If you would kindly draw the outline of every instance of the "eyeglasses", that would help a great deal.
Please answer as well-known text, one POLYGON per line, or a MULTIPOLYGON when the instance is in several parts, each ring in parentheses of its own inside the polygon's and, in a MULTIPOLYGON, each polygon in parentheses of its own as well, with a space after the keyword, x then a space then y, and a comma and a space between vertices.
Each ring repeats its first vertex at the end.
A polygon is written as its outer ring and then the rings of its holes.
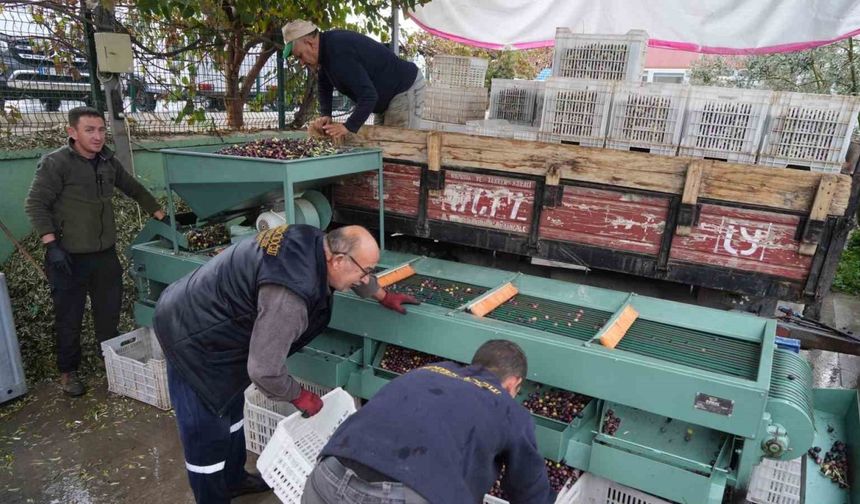
POLYGON ((363 275, 358 280, 362 280, 366 277, 372 273, 372 271, 361 266, 350 254, 343 252, 332 252, 333 255, 342 255, 348 257, 358 269, 362 271, 363 275))

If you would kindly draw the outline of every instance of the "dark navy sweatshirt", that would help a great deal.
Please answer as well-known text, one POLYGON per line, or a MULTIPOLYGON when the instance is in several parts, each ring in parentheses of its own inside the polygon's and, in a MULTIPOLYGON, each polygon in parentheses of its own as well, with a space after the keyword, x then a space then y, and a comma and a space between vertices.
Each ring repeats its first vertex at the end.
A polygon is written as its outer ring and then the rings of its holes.
POLYGON ((498 476, 501 464, 506 464, 505 489, 512 503, 547 504, 554 500, 541 455, 537 451, 533 422, 528 412, 503 389, 496 375, 480 367, 443 362, 417 369, 388 383, 363 407, 340 426, 322 451, 322 455, 351 459, 411 488, 433 504, 479 504, 498 476))
POLYGON ((371 113, 384 113, 394 96, 409 89, 417 76, 418 68, 413 63, 400 59, 386 46, 366 36, 348 30, 331 30, 320 34, 319 62, 320 68, 318 85, 321 116, 332 116, 332 93, 335 88, 355 102, 355 110, 345 123, 346 129, 356 133, 371 113))

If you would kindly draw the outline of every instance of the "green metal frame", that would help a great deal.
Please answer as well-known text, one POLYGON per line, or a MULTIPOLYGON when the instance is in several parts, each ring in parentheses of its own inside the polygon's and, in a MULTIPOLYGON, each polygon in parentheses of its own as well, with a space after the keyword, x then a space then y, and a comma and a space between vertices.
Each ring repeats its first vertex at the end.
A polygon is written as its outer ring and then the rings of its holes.
MULTIPOLYGON (((405 317, 349 292, 337 293, 330 331, 290 358, 288 365, 297 376, 329 387, 344 386, 351 394, 368 399, 396 376, 377 367, 385 344, 397 345, 467 363, 477 348, 488 339, 503 338, 519 343, 529 357, 529 381, 592 396, 589 415, 568 424, 535 416, 538 447, 545 456, 672 500, 718 504, 726 484, 745 489, 753 465, 763 457, 761 445, 774 421, 767 410, 774 360, 775 322, 745 314, 725 312, 620 292, 383 250, 380 267, 391 268, 408 263, 420 274, 437 280, 471 284, 488 292, 512 281, 521 295, 552 303, 581 307, 607 317, 593 332, 580 332, 573 338, 509 319, 475 316, 467 311, 475 296, 462 297, 460 306, 425 304, 411 307, 405 317), (641 347, 608 349, 599 344, 599 337, 628 304, 639 312, 640 332, 661 323, 698 342, 703 334, 717 342, 732 342, 757 354, 743 362, 755 364, 739 376, 695 367, 706 357, 687 354, 663 359, 641 351, 641 347), (621 412, 629 422, 614 437, 601 433, 602 412, 611 407, 621 412), (700 393, 731 404, 730 412, 713 412, 695 407, 700 393), (694 439, 678 447, 680 432, 695 430, 694 439), (672 418, 673 428, 660 431, 657 424, 672 418), (627 435, 631 427, 651 430, 627 435)), ((164 151, 166 179, 171 196, 174 188, 202 217, 250 203, 272 191, 282 191, 289 202, 294 192, 346 174, 370 170, 362 162, 377 163, 380 191, 383 195, 381 152, 373 151, 281 163, 178 150, 164 151)), ((178 239, 141 242, 131 247, 140 294, 134 310, 139 323, 149 323, 160 289, 210 260, 206 254, 178 251, 178 239)), ((860 430, 860 418, 848 417, 840 428, 851 431, 860 430)), ((816 410, 816 422, 829 416, 816 410)), ((855 402, 841 410, 859 408, 855 402)), ((171 197, 171 218, 176 218, 171 197)), ((384 204, 380 200, 380 222, 384 204)))
MULTIPOLYGON (((381 149, 357 148, 341 154, 290 160, 279 160, 223 155, 212 153, 222 146, 205 146, 191 149, 165 149, 161 151, 171 224, 175 224, 176 207, 174 197, 174 192, 180 195, 200 218, 207 218, 219 213, 259 206, 267 199, 276 194, 283 194, 287 223, 292 224, 296 222, 295 208, 291 203, 295 194, 306 189, 319 187, 330 183, 342 176, 376 170, 378 182, 378 194, 384 194, 382 154, 381 149)), ((379 198, 379 223, 380 245, 384 250, 384 200, 379 198)), ((178 253, 180 244, 173 240, 173 250, 178 253)))

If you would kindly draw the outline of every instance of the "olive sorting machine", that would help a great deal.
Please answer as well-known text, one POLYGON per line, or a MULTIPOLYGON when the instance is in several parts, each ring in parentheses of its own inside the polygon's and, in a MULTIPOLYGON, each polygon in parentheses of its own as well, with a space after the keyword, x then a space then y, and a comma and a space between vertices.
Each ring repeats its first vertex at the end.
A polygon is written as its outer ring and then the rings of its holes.
MULTIPOLYGON (((764 457, 785 460, 804 457, 803 487, 809 503, 860 503, 860 481, 854 472, 851 488, 842 488, 821 476, 806 451, 814 445, 828 449, 835 440, 846 441, 852 467, 860 463, 860 409, 856 390, 813 390, 810 365, 798 355, 775 347, 775 321, 744 314, 727 312, 548 279, 383 250, 379 275, 409 267, 413 273, 389 287, 409 291, 424 300, 404 317, 350 293, 337 293, 330 329, 288 360, 291 371, 301 378, 330 387, 340 386, 367 400, 395 375, 380 366, 381 355, 391 344, 466 363, 480 344, 489 339, 504 338, 518 343, 528 355, 530 388, 536 383, 592 397, 580 416, 568 424, 535 415, 539 448, 544 456, 672 501, 690 503, 721 503, 727 486, 743 491, 749 484, 752 468, 764 457), (510 285, 516 293, 480 318, 470 308, 510 285), (599 344, 602 336, 617 329, 621 315, 631 311, 637 314, 614 349, 599 344), (610 409, 623 422, 614 434, 604 434, 601 423, 610 409)), ((381 151, 355 150, 344 154, 291 161, 277 161, 216 155, 208 151, 164 150, 165 178, 171 198, 171 220, 192 227, 204 222, 251 221, 279 198, 289 202, 300 191, 323 187, 344 174, 377 169, 382 194, 381 151), (177 193, 196 215, 176 215, 171 193, 177 193)), ((165 286, 210 259, 210 251, 185 251, 180 234, 152 221, 131 248, 138 291, 135 314, 140 325, 150 325, 154 303, 165 286)), ((316 204, 285 207, 287 222, 297 222, 316 204)))

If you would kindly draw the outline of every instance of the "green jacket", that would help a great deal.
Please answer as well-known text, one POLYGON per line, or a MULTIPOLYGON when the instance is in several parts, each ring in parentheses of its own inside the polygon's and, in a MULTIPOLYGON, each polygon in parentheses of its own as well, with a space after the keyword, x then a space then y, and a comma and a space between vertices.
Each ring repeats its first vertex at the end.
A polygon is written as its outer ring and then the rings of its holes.
POLYGON ((90 161, 75 151, 70 140, 69 144, 43 156, 40 161, 25 204, 25 210, 35 231, 41 236, 51 233, 56 234, 62 247, 71 253, 88 253, 102 251, 114 246, 116 239, 116 231, 113 206, 111 201, 115 187, 138 202, 149 215, 161 208, 156 200, 133 176, 126 171, 108 148, 104 147, 98 155, 98 163, 95 169, 90 161))

